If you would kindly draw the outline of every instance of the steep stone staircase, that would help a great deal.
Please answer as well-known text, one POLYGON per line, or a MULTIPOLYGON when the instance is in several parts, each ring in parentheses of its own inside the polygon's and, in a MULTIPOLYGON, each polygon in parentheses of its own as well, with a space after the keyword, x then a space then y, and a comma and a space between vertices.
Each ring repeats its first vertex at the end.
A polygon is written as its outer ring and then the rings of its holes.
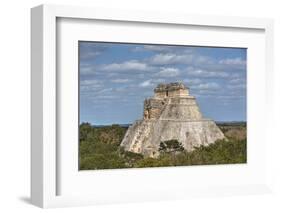
MULTIPOLYGON (((151 130, 151 126, 150 122, 146 120, 142 120, 139 124, 139 127, 136 131, 130 147, 130 151, 137 153, 141 153, 142 152, 141 147, 142 149, 143 142, 148 136, 151 130)), ((170 100, 166 100, 166 101, 162 109, 160 114, 165 110, 167 106, 170 102, 170 100)))
POLYGON ((171 99, 169 98, 170 99, 166 99, 164 104, 160 112, 160 118, 161 120, 161 115, 162 117, 164 111, 166 110, 167 106, 171 103, 171 99))
POLYGON ((143 141, 148 135, 150 131, 150 127, 149 122, 148 122, 144 120, 140 125, 140 127, 138 128, 132 141, 132 144, 130 150, 133 152, 140 153, 143 141))

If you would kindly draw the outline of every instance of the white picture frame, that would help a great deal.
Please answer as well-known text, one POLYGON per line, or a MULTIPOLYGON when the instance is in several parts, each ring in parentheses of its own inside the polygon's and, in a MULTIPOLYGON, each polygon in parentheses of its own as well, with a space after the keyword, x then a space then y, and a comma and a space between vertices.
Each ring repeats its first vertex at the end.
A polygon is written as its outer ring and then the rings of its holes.
MULTIPOLYGON (((264 82, 265 87, 259 89, 266 103, 257 112, 265 113, 262 121, 266 127, 266 131, 259 133, 264 140, 260 147, 269 146, 270 137, 273 130, 271 121, 273 117, 272 111, 273 103, 273 97, 271 93, 273 89, 273 21, 269 19, 206 16, 198 15, 156 13, 141 11, 131 11, 65 6, 43 5, 31 9, 31 51, 32 61, 31 80, 32 84, 31 93, 32 100, 31 107, 31 183, 31 199, 32 203, 43 208, 69 206, 98 204, 102 203, 133 202, 148 200, 156 200, 175 199, 201 196, 205 196, 261 193, 270 192, 271 184, 270 161, 266 161, 260 169, 256 168, 257 174, 264 173, 263 178, 253 184, 237 182, 232 185, 227 184, 204 186, 200 187, 200 183, 193 183, 194 187, 184 186, 182 188, 170 186, 163 190, 156 187, 147 195, 141 193, 132 195, 133 190, 119 189, 122 196, 118 193, 106 191, 101 194, 101 189, 97 189, 96 195, 84 194, 75 195, 69 194, 58 194, 58 185, 62 183, 59 175, 61 168, 58 164, 59 155, 57 142, 58 136, 57 128, 58 114, 58 100, 57 89, 60 83, 57 78, 57 28, 57 22, 59 18, 70 19, 112 21, 117 21, 121 26, 123 22, 144 23, 167 26, 196 26, 210 28, 217 28, 230 30, 257 30, 263 32, 264 50, 264 66, 261 76, 265 75, 265 79, 259 78, 258 81, 264 82)), ((149 169, 143 172, 133 171, 127 176, 134 177, 146 173, 154 173, 155 177, 164 176, 168 169, 178 175, 185 175, 185 167, 178 170, 164 168, 162 169, 149 169)), ((128 170, 123 170, 111 175, 121 175, 128 170)), ((97 173, 93 173, 88 177, 93 178, 97 173)), ((214 169, 213 167, 203 169, 210 171, 214 169)), ((176 175, 170 175, 170 179, 175 179, 176 175)), ((106 176, 112 171, 107 171, 107 174, 101 174, 106 176)), ((251 84, 252 89, 257 85, 251 84)), ((252 105, 258 100, 254 99, 252 105)), ((269 153, 265 151, 267 158, 269 153)), ((89 178, 83 179, 89 181, 89 178)))

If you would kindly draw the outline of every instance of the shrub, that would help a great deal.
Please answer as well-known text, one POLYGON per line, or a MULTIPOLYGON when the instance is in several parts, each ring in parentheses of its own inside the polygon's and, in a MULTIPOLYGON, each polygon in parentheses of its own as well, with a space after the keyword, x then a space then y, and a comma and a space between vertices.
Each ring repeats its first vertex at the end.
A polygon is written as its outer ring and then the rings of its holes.
POLYGON ((170 153, 175 152, 179 152, 184 151, 184 148, 181 143, 180 143, 176 140, 169 140, 167 141, 161 142, 160 144, 159 151, 161 152, 170 153))

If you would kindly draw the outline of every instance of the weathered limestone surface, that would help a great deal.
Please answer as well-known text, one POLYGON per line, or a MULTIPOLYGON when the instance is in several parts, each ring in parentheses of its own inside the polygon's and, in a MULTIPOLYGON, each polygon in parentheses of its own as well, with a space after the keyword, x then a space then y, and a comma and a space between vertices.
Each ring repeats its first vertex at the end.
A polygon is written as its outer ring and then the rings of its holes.
POLYGON ((154 97, 145 100, 144 105, 144 116, 142 120, 138 120, 132 125, 128 129, 121 145, 125 150, 137 153, 141 153, 145 156, 153 157, 157 157, 159 154, 158 150, 161 142, 174 139, 178 140, 184 147, 188 151, 192 151, 196 147, 202 145, 206 146, 217 141, 215 140, 226 138, 221 131, 212 120, 203 118, 196 101, 195 97, 189 95, 188 88, 181 83, 172 83, 170 84, 161 84, 156 87, 154 91, 155 93, 154 97))

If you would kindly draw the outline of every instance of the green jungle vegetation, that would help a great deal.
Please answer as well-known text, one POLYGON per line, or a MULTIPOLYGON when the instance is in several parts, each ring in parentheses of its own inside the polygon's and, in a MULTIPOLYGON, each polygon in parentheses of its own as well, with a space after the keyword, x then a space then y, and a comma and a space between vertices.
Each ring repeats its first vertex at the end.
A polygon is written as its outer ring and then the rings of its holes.
POLYGON ((246 163, 247 159, 246 150, 246 123, 233 124, 231 123, 222 123, 218 125, 229 140, 220 140, 206 147, 202 146, 195 148, 195 150, 191 152, 186 152, 181 144, 176 140, 164 141, 160 142, 160 155, 157 159, 151 158, 144 158, 143 155, 125 151, 119 146, 128 128, 118 125, 96 127, 88 123, 82 123, 80 126, 79 157, 80 170, 112 169, 123 168, 133 168, 156 167, 178 166, 199 165, 228 164, 246 163))

